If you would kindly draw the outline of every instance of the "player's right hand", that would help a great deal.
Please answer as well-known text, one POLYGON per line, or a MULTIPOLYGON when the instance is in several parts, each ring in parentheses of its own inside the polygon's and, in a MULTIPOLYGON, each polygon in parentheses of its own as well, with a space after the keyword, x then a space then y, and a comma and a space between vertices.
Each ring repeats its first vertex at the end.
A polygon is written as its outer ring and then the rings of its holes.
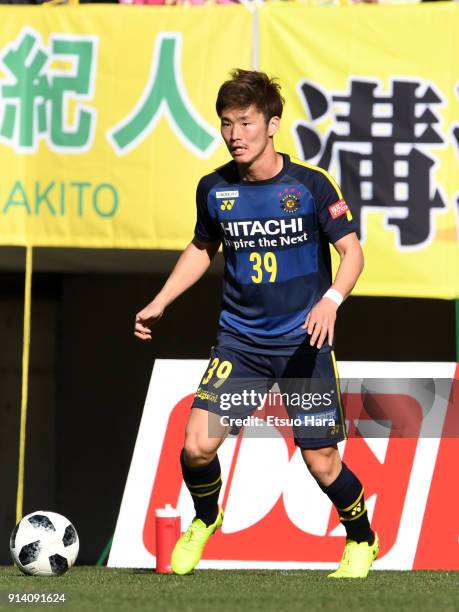
POLYGON ((151 341, 152 337, 151 332, 151 328, 156 322, 160 320, 164 312, 164 308, 154 300, 150 303, 136 315, 135 320, 134 335, 138 338, 144 341, 151 341))

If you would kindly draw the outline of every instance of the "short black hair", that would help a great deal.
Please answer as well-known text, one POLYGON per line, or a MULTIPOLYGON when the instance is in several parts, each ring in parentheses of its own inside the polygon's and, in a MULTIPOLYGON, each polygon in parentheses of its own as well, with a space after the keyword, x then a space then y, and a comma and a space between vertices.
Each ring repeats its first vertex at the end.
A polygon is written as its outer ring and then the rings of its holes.
POLYGON ((231 72, 231 79, 224 82, 219 89, 216 102, 216 112, 220 118, 225 108, 246 108, 251 105, 255 105, 259 112, 263 113, 266 123, 274 116, 281 117, 284 103, 284 99, 280 93, 281 87, 276 78, 270 78, 266 73, 257 71, 249 71, 241 69, 236 69, 231 72))

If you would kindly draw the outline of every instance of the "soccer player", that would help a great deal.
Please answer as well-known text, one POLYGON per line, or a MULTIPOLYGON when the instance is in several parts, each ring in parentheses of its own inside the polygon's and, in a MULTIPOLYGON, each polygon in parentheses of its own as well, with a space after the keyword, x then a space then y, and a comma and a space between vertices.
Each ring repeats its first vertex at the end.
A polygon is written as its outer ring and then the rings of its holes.
MULTIPOLYGON (((365 578, 379 550, 378 536, 369 525, 362 484, 357 477, 340 459, 337 443, 345 438, 345 424, 340 402, 335 358, 333 352, 334 326, 339 306, 352 290, 363 268, 363 257, 352 215, 335 181, 325 170, 275 151, 273 139, 279 128, 284 103, 278 83, 262 72, 235 70, 218 91, 216 110, 221 122, 221 135, 233 160, 200 180, 197 189, 197 219, 194 238, 182 254, 164 286, 152 301, 135 316, 135 335, 143 341, 151 340, 151 326, 160 319, 168 306, 203 275, 222 244, 225 261, 223 299, 217 340, 207 369, 195 396, 186 428, 184 447, 180 456, 183 477, 193 499, 196 516, 174 548, 171 564, 175 574, 187 574, 195 568, 210 536, 223 524, 223 510, 217 505, 222 482, 217 451, 232 427, 219 418, 218 393, 233 380, 249 379, 262 387, 277 380, 281 389, 311 389, 315 381, 333 381, 336 400, 324 413, 332 419, 318 429, 305 424, 294 430, 295 442, 300 448, 305 464, 321 489, 335 505, 347 534, 344 554, 337 570, 328 576, 332 578, 365 578), (340 263, 332 283, 330 242, 339 253, 340 263)), ((256 406, 238 407, 238 416, 250 415, 256 406)))

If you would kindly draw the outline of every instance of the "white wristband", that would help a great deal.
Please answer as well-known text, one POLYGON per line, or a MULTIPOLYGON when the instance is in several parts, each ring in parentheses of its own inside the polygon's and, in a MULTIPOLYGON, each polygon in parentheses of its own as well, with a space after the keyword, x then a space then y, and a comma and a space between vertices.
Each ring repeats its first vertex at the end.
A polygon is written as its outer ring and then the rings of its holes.
POLYGON ((344 298, 337 289, 329 288, 323 296, 324 298, 328 298, 335 302, 339 307, 343 302, 344 298))

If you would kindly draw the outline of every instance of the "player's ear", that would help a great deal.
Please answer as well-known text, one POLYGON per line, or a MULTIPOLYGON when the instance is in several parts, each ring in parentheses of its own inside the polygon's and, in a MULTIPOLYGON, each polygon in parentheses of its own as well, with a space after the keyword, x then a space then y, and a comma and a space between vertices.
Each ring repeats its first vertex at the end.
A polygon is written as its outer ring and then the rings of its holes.
POLYGON ((280 124, 280 118, 277 116, 275 116, 270 118, 268 125, 268 134, 270 137, 275 135, 274 134, 278 131, 280 124))

